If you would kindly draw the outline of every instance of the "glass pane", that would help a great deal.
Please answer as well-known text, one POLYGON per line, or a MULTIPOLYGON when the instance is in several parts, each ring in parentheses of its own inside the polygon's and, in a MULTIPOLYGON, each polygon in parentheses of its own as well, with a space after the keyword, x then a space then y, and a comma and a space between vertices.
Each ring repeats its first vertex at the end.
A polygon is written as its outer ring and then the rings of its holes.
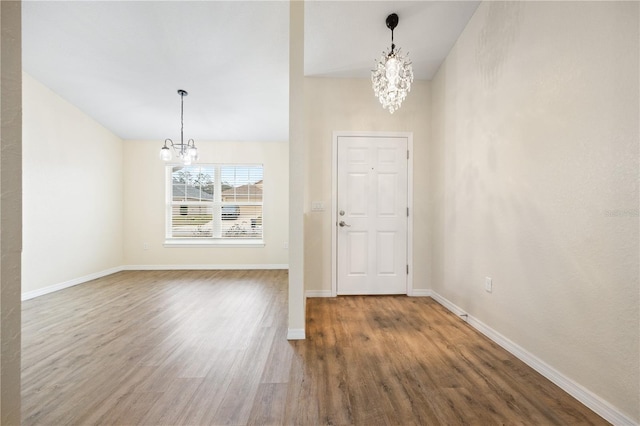
POLYGON ((194 177, 193 183, 194 187, 200 191, 200 201, 212 201, 214 192, 214 166, 203 166, 198 168, 197 172, 194 177))
POLYGON ((223 204, 222 209, 221 237, 226 238, 262 238, 263 234, 262 231, 263 227, 262 220, 262 205, 243 205, 223 204))
POLYGON ((171 236, 177 238, 193 238, 212 237, 213 233, 212 218, 212 205, 184 205, 174 204, 171 209, 171 236))
POLYGON ((214 170, 213 166, 175 166, 172 170, 172 201, 213 201, 214 185, 214 170))
POLYGON ((235 201, 242 202, 262 202, 262 190, 263 168, 260 164, 259 166, 221 166, 222 192, 222 202, 231 202, 235 201))
POLYGON ((175 181, 172 184, 172 200, 175 201, 186 201, 186 186, 184 183, 180 183, 175 181))
POLYGON ((249 181, 251 182, 252 186, 248 201, 253 202, 262 202, 263 175, 263 169, 262 165, 257 167, 254 167, 249 170, 249 181))
POLYGON ((222 201, 235 201, 235 188, 236 184, 235 167, 233 166, 221 166, 221 193, 222 201))

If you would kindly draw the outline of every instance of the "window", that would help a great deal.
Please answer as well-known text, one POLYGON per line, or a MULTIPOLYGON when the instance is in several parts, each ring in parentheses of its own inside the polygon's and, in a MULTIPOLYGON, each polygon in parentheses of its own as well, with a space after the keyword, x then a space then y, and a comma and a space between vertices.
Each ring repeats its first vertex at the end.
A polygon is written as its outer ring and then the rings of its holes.
POLYGON ((263 165, 225 165, 210 164, 193 166, 167 166, 167 220, 166 233, 167 243, 243 243, 261 243, 263 236, 263 165))

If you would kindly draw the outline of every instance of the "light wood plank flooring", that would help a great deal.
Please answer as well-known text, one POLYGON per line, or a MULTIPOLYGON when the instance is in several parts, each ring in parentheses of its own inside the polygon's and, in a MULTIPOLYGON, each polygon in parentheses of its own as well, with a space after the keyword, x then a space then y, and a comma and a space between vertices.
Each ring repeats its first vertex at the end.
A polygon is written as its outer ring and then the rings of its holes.
POLYGON ((158 425, 326 425, 428 425, 497 424, 540 425, 607 424, 603 420, 547 380, 485 338, 430 298, 386 297, 348 297, 307 300, 307 341, 286 342, 287 300, 287 271, 128 271, 23 302, 23 424, 28 425, 133 424, 158 425))

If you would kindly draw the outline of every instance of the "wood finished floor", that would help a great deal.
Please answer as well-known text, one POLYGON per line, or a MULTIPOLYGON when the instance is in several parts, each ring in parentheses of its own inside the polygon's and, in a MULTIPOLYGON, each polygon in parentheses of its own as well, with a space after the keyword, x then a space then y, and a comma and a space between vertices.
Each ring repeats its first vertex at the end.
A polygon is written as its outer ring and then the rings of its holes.
POLYGON ((155 425, 352 425, 498 425, 598 425, 606 422, 537 373, 485 338, 430 298, 386 297, 348 297, 307 300, 307 341, 286 341, 287 297, 287 271, 129 271, 23 302, 22 408, 24 425, 136 424, 155 425))

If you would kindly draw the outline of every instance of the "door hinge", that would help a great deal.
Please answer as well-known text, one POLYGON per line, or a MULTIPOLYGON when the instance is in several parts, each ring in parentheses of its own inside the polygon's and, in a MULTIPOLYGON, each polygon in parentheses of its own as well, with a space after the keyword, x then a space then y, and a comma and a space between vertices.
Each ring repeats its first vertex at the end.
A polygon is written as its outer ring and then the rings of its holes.
POLYGON ((407 207, 407 217, 409 217, 409 207, 407 207))
POLYGON ((409 273, 409 266, 407 263, 406 268, 407 276, 409 273))
POLYGON ((409 159, 410 154, 408 149, 407 151, 407 159, 409 159))

